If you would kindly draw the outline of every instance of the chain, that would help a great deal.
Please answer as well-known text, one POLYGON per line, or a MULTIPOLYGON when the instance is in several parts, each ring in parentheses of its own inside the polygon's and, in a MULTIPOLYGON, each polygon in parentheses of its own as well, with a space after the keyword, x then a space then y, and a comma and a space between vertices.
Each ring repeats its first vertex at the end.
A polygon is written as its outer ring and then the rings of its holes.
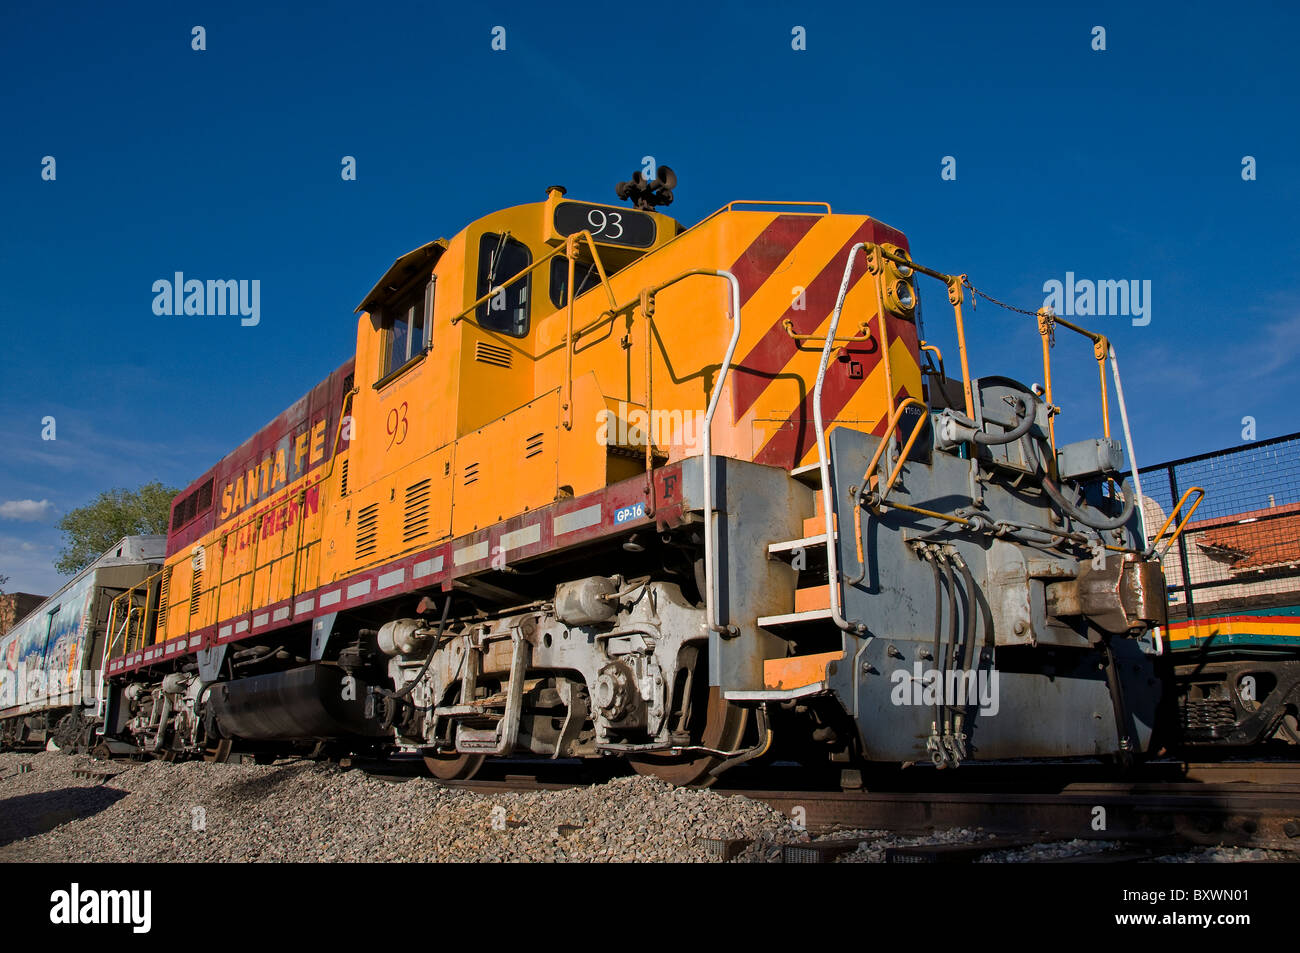
MULTIPOLYGON (((1055 344, 1055 315, 1048 311, 1046 315, 1042 314, 1038 311, 1031 311, 1008 304, 993 297, 976 288, 966 277, 962 276, 962 284, 975 295, 984 299, 997 306, 1007 310, 1039 319, 1045 319, 1048 327, 1050 344, 1055 344)), ((975 310, 975 300, 972 298, 972 310, 975 310)))
POLYGON ((1007 310, 1034 317, 1039 317, 1038 312, 1019 308, 1001 301, 989 295, 974 287, 972 283, 967 279, 963 277, 963 283, 970 291, 995 305, 1003 308, 1007 310))

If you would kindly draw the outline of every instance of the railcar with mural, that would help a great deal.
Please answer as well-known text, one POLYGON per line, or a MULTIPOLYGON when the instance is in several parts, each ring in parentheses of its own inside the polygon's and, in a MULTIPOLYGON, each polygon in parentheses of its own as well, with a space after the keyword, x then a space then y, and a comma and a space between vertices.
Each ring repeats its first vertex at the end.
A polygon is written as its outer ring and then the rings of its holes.
POLYGON ((688 228, 663 213, 676 179, 667 169, 619 185, 623 205, 573 200, 553 186, 543 200, 496 211, 397 258, 360 302, 350 359, 175 498, 164 568, 115 602, 104 735, 163 756, 229 757, 234 750, 418 752, 438 778, 469 778, 489 757, 616 759, 677 784, 706 784, 731 766, 784 756, 852 773, 867 764, 1088 756, 1132 758, 1149 749, 1161 689, 1149 630, 1166 620, 1161 564, 1143 556, 1135 491, 1121 480, 1127 419, 1114 352, 1104 335, 1040 314, 1046 361, 1056 336, 1067 334, 1102 371, 1098 436, 1058 445, 1049 366, 1042 387, 968 369, 965 278, 913 262, 904 233, 868 216, 806 202, 733 202, 688 228), (945 359, 920 325, 920 284, 925 280, 950 310, 955 351, 945 359))
POLYGON ((162 567, 166 538, 160 535, 124 537, 0 637, 0 748, 41 747, 51 742, 66 750, 89 747, 99 722, 102 675, 101 662, 107 643, 108 619, 114 599, 129 591, 162 567))

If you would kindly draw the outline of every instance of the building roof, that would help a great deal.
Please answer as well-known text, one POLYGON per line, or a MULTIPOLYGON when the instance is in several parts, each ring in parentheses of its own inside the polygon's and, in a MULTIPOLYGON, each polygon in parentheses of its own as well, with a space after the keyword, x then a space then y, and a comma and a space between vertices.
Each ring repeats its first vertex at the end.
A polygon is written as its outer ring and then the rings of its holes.
POLYGON ((1199 548, 1212 558, 1230 562, 1230 572, 1238 573, 1300 566, 1300 502, 1200 522, 1189 526, 1189 534, 1199 548))

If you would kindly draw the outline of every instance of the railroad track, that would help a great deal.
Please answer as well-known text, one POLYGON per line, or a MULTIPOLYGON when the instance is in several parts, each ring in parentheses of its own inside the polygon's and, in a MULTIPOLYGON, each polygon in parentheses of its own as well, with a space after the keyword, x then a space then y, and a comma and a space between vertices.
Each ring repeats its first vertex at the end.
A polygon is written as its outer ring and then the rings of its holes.
MULTIPOLYGON (((876 839, 874 832, 920 836, 947 829, 979 830, 985 836, 963 843, 888 848, 885 859, 897 862, 971 861, 990 852, 1052 841, 1089 840, 1120 842, 1121 848, 1070 858, 1084 863, 1148 859, 1201 846, 1257 847, 1300 852, 1300 762, 1226 762, 1155 762, 1121 779, 1106 765, 1057 765, 1044 767, 982 765, 956 772, 939 772, 924 768, 889 775, 887 784, 867 790, 789 788, 781 782, 807 776, 796 769, 771 768, 737 772, 713 789, 718 794, 756 799, 802 824, 818 840, 785 848, 789 862, 821 862, 876 839), (843 831, 860 832, 848 837, 834 836, 843 831)), ((562 789, 600 781, 576 765, 512 762, 498 768, 494 776, 446 785, 483 794, 562 789)), ((358 768, 396 780, 416 776, 416 766, 391 761, 384 765, 356 764, 358 768)), ((711 845, 719 859, 728 859, 745 846, 737 841, 711 845)))

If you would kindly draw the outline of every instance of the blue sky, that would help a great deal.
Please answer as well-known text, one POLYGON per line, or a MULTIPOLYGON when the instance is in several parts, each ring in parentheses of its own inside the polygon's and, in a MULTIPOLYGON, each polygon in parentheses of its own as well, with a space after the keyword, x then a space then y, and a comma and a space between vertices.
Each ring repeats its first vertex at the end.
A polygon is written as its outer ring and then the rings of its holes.
MULTIPOLYGON (((1243 416, 1255 417, 1259 439, 1300 429, 1290 406, 1300 380, 1300 287, 1297 282, 1300 140, 1295 130, 1300 9, 1295 3, 707 4, 697 6, 377 3, 8 3, 0 11, 0 318, 0 569, 12 590, 51 592, 62 582, 51 568, 61 539, 52 522, 104 489, 157 479, 182 486, 346 359, 354 342, 353 308, 396 256, 496 208, 542 199, 545 185, 562 182, 574 197, 614 202, 613 187, 650 155, 675 167, 681 180, 671 213, 688 224, 733 198, 814 199, 880 218, 908 234, 915 257, 1028 309, 1042 305, 1044 281, 1076 277, 1151 281, 1151 323, 1139 328, 1122 315, 1091 318, 1118 348, 1141 464, 1241 443, 1243 416), (236 317, 154 316, 152 283, 179 270, 192 277, 260 279, 261 324, 243 328, 236 317), (357 181, 340 179, 342 156, 357 157, 357 181), (1256 157, 1257 180, 1242 181, 1242 157, 1256 157), (206 51, 190 49, 193 26, 206 28, 206 51), (57 440, 41 440, 43 417, 56 417, 57 440), (956 180, 940 179, 942 157, 956 158, 956 180), (506 51, 491 50, 493 27, 506 27, 506 51), (56 180, 41 180, 45 155, 56 157, 56 180), (806 28, 806 50, 792 50, 793 27, 806 28), (1091 49, 1096 25, 1106 28, 1106 50, 1091 49)), ((969 318, 974 371, 1041 377, 1033 321, 982 304, 969 318)), ((1096 428, 1095 373, 1087 348, 1061 337, 1056 385, 1087 398, 1065 404, 1065 436, 1090 436, 1096 428)), ((922 286, 929 338, 947 346, 953 337, 939 285, 922 286)))

